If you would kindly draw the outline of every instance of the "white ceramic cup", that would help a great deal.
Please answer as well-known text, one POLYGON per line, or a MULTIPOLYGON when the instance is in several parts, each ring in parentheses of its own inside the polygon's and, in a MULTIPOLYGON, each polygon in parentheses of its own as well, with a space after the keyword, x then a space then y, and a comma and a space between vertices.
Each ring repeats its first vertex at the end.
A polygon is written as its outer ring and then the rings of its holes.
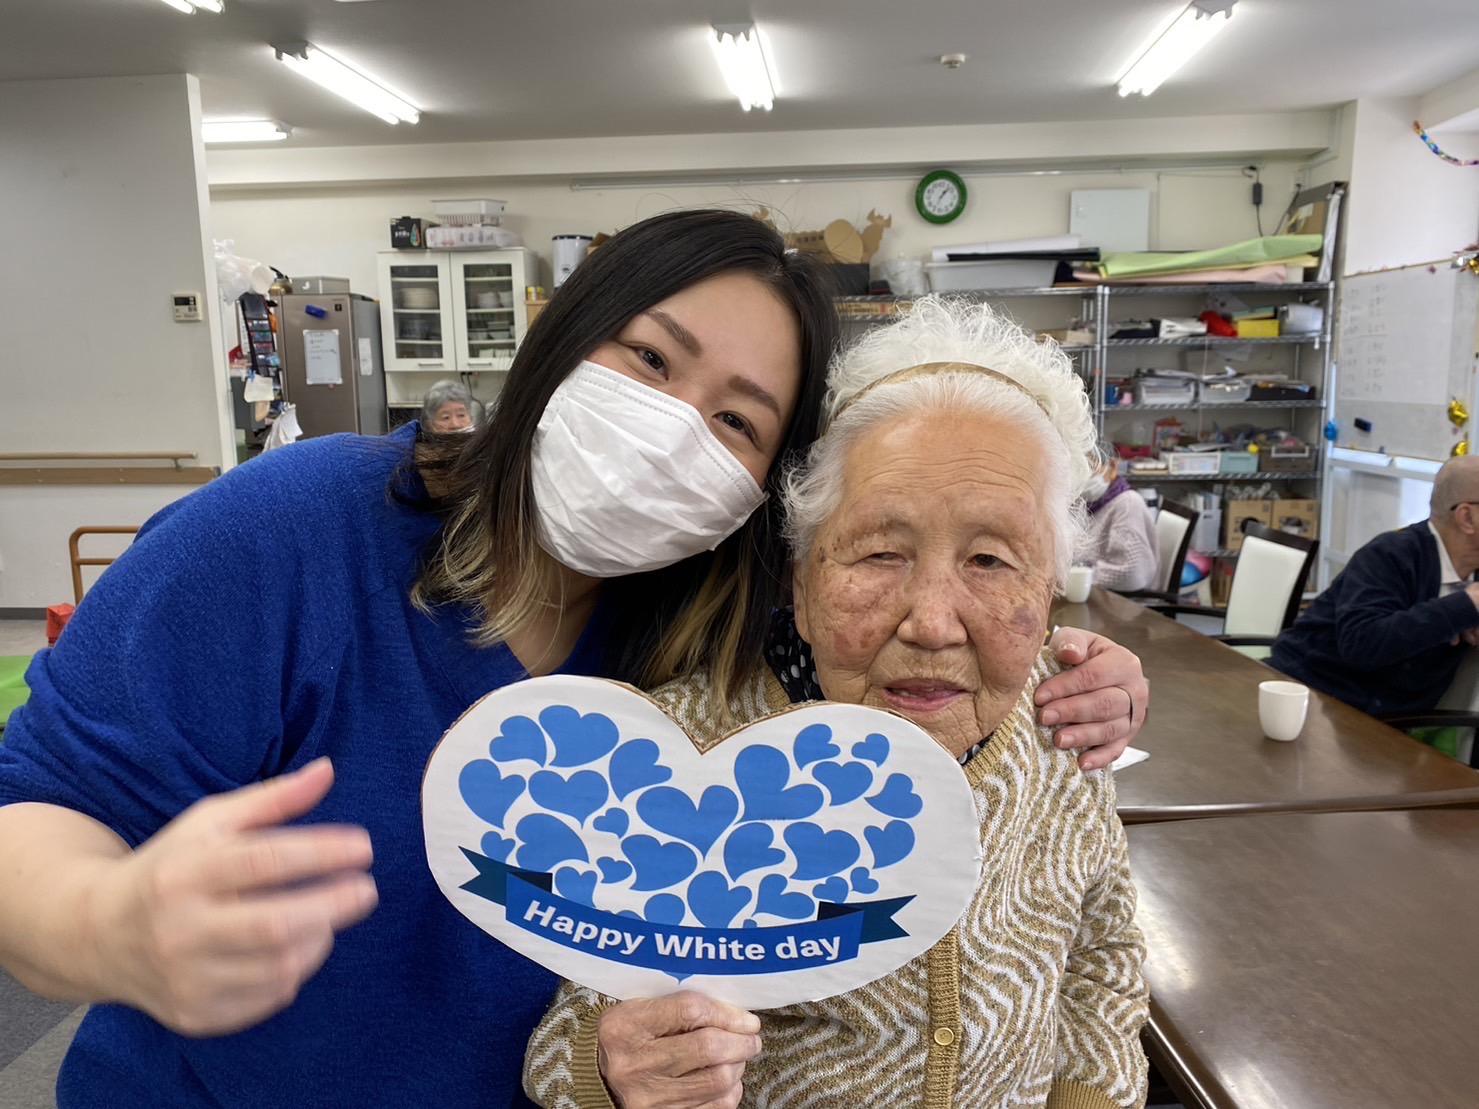
POLYGON ((1070 568, 1069 574, 1063 592, 1064 599, 1071 603, 1082 603, 1088 600, 1093 583, 1094 571, 1092 566, 1085 566, 1077 565, 1070 568))
POLYGON ((1281 741, 1291 741, 1297 738, 1303 727, 1307 714, 1310 692, 1308 687, 1298 683, 1282 680, 1262 681, 1259 686, 1259 719, 1265 735, 1270 739, 1281 741))

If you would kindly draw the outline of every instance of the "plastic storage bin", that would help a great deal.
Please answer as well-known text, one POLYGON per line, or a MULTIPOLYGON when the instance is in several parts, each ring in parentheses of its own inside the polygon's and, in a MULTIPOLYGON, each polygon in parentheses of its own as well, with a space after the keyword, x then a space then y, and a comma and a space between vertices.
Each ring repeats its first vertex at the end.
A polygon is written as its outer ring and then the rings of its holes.
POLYGON ((1197 384, 1189 380, 1146 376, 1136 379, 1134 386, 1135 403, 1143 405, 1193 405, 1197 397, 1197 384))
POLYGON ((1272 448, 1261 453, 1262 468, 1269 471, 1286 472, 1313 472, 1316 468, 1317 454, 1309 445, 1298 448, 1272 448))
POLYGON ((1217 475, 1221 470, 1223 451, 1177 451, 1168 453, 1165 457, 1169 467, 1169 472, 1174 475, 1217 475))
POLYGON ((1205 383, 1201 387, 1202 402, 1206 404, 1235 404, 1249 401, 1251 392, 1251 384, 1246 381, 1218 381, 1205 383))
POLYGON ((1221 474, 1248 475, 1256 474, 1259 470, 1259 457, 1246 451, 1232 450, 1222 452, 1222 465, 1221 474))
POLYGON ((1057 266, 1056 260, 1020 259, 959 262, 926 263, 925 267, 932 291, 967 291, 1004 288, 1046 287, 1051 286, 1057 266))

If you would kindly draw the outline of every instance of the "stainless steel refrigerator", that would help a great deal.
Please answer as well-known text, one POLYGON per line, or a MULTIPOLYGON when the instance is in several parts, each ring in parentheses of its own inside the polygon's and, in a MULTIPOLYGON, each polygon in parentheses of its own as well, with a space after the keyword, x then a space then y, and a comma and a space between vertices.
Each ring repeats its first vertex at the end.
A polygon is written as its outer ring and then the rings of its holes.
POLYGON ((378 301, 348 291, 348 280, 313 279, 321 289, 342 283, 344 292, 291 293, 278 298, 283 391, 287 400, 296 406, 296 416, 305 438, 339 432, 379 435, 387 432, 387 403, 378 301))

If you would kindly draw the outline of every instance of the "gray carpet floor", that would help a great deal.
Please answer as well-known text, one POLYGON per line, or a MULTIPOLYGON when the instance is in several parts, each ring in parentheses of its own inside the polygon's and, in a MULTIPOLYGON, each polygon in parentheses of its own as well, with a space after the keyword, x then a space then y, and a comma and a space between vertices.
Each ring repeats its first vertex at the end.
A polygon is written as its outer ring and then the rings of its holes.
POLYGON ((28 992, 0 969, 0 1105, 7 1109, 53 1109, 55 1102, 54 1090, 57 1071, 86 1008, 43 1000, 28 992))

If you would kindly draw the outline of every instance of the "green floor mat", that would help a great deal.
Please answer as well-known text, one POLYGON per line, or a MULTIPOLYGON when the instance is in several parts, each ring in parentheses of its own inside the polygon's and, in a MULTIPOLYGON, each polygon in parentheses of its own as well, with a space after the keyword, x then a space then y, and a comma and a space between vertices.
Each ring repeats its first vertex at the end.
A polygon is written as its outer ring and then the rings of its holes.
POLYGON ((13 710, 26 701, 30 691, 24 681, 24 674, 31 660, 31 656, 0 656, 0 726, 4 725, 13 710))

